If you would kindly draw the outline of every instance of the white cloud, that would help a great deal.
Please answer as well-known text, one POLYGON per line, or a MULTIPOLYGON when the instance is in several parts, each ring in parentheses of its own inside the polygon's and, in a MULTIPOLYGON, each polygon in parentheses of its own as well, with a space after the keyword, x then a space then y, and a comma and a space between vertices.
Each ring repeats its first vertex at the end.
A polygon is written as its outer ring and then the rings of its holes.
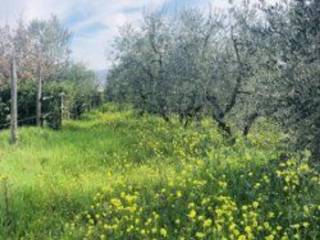
MULTIPOLYGON (((36 18, 46 18, 52 14, 57 15, 69 28, 74 34, 72 46, 73 54, 75 60, 85 62, 93 69, 102 69, 106 67, 107 63, 106 49, 110 48, 113 39, 116 35, 118 31, 118 27, 127 22, 133 22, 139 19, 143 10, 148 11, 152 11, 158 8, 164 4, 174 0, 0 0, 0 25, 4 24, 15 25, 21 16, 27 21, 36 18)), ((210 1, 214 7, 224 7, 228 0, 176 0, 175 4, 180 5, 190 4, 200 6, 206 6, 210 1)))
POLYGON ((74 59, 77 61, 86 62, 91 68, 98 69, 105 68, 107 63, 105 51, 108 46, 117 32, 118 27, 127 22, 131 22, 137 20, 142 13, 135 10, 142 9, 145 5, 153 9, 161 5, 166 0, 0 0, 0 25, 8 24, 14 27, 21 17, 26 21, 36 18, 44 19, 53 14, 57 15, 62 21, 66 23, 74 35, 72 46, 74 59), (98 23, 102 27, 95 31, 91 32, 89 28, 98 23), (76 22, 68 23, 69 17, 80 17, 76 22))
POLYGON ((54 14, 58 16, 62 19, 66 17, 70 13, 70 9, 72 9, 72 6, 77 2, 74 0, 70 0, 66 1, 60 0, 0 0, 0 24, 7 24, 14 25, 18 21, 21 16, 26 21, 36 18, 46 18, 52 14, 54 14))
POLYGON ((117 35, 119 27, 128 22, 137 21, 141 16, 142 11, 145 6, 155 8, 161 5, 165 0, 155 0, 151 1, 141 0, 121 0, 99 1, 100 0, 90 2, 90 10, 96 14, 76 23, 71 28, 75 35, 73 49, 75 59, 87 63, 91 67, 97 69, 104 69, 108 64, 108 60, 107 60, 111 44, 115 36, 117 35), (95 33, 94 36, 85 33, 84 29, 98 23, 106 26, 95 33), (140 9, 140 11, 135 11, 136 9, 140 9), (133 12, 129 10, 133 8, 133 12))

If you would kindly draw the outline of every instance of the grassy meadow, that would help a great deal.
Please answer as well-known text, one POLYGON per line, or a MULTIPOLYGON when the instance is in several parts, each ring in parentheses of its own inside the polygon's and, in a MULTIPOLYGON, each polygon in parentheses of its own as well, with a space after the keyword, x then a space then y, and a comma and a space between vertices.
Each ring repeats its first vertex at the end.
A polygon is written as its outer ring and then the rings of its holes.
POLYGON ((225 139, 209 119, 185 128, 174 117, 170 124, 155 116, 138 117, 131 109, 121 109, 109 104, 96 111, 85 114, 79 121, 65 121, 61 131, 28 127, 21 128, 19 132, 19 142, 15 147, 8 144, 8 131, 0 131, 0 239, 129 239, 235 239, 239 240, 260 239, 320 239, 320 172, 308 162, 308 152, 297 154, 289 154, 281 140, 285 138, 276 127, 265 122, 259 122, 246 140, 238 136, 233 143, 225 139))

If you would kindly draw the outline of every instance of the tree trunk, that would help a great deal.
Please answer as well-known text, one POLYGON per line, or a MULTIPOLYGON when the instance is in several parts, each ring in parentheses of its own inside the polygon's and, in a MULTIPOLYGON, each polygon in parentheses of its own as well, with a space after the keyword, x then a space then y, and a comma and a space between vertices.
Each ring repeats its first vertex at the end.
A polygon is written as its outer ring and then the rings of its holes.
POLYGON ((251 128, 255 121, 259 116, 259 114, 255 112, 248 116, 246 124, 243 130, 243 136, 246 137, 248 136, 246 135, 248 135, 251 128))
POLYGON ((215 120, 218 124, 218 128, 223 131, 221 132, 228 137, 232 137, 232 134, 231 129, 224 121, 217 118, 215 118, 215 120))
POLYGON ((38 127, 42 126, 42 119, 41 121, 42 115, 42 68, 40 63, 38 66, 38 77, 37 94, 36 111, 36 122, 38 127))
POLYGON ((16 67, 16 63, 15 56, 12 56, 11 63, 11 107, 11 135, 10 142, 11 144, 15 144, 17 141, 17 128, 18 126, 17 119, 17 78, 16 67))

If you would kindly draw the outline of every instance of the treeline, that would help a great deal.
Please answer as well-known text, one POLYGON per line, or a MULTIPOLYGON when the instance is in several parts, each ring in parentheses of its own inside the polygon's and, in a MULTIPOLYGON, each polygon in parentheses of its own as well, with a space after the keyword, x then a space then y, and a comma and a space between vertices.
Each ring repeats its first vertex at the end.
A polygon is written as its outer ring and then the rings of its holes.
POLYGON ((142 113, 147 112, 157 114, 170 121, 170 114, 178 115, 185 126, 192 120, 200 119, 204 116, 211 116, 224 134, 229 137, 240 130, 244 135, 248 134, 253 123, 260 117, 268 117, 280 123, 290 134, 290 139, 296 148, 309 148, 315 156, 319 156, 320 122, 319 102, 320 98, 320 2, 316 0, 293 0, 270 4, 260 1, 253 4, 246 1, 240 5, 234 3, 226 12, 212 10, 203 12, 197 9, 187 9, 179 12, 177 16, 171 17, 164 13, 158 13, 144 16, 144 21, 138 25, 128 25, 122 28, 120 37, 115 41, 116 49, 114 63, 108 77, 107 96, 112 100, 122 102, 130 102, 142 113))
POLYGON ((66 29, 62 25, 57 17, 53 16, 47 20, 34 20, 26 24, 21 20, 17 27, 11 30, 9 26, 0 26, 0 129, 10 126, 10 114, 12 98, 10 78, 12 78, 12 64, 14 59, 17 78, 17 110, 18 114, 17 121, 19 125, 27 124, 40 126, 45 123, 55 129, 61 128, 61 121, 63 117, 70 117, 75 118, 79 117, 82 112, 98 103, 99 97, 96 84, 95 73, 87 69, 85 65, 74 63, 70 60, 70 49, 71 33, 66 29))

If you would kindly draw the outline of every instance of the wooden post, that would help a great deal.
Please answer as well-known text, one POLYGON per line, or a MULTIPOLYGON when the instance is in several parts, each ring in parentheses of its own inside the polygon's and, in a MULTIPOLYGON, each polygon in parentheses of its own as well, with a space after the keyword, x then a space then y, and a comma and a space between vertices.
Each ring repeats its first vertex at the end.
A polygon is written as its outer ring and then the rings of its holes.
POLYGON ((17 141, 17 130, 18 126, 17 119, 17 81, 16 64, 15 55, 13 54, 11 61, 11 66, 10 70, 11 74, 11 125, 10 123, 11 133, 10 142, 11 144, 15 144, 17 141))
POLYGON ((59 123, 60 127, 62 126, 62 122, 64 114, 64 98, 65 94, 66 93, 62 92, 60 94, 60 119, 59 123))
POLYGON ((36 111, 36 122, 38 127, 42 126, 42 119, 41 121, 42 113, 42 69, 40 61, 38 64, 38 77, 37 94, 36 111))
POLYGON ((65 96, 64 92, 62 92, 59 94, 60 98, 60 110, 61 120, 63 118, 64 110, 64 94, 65 96))

